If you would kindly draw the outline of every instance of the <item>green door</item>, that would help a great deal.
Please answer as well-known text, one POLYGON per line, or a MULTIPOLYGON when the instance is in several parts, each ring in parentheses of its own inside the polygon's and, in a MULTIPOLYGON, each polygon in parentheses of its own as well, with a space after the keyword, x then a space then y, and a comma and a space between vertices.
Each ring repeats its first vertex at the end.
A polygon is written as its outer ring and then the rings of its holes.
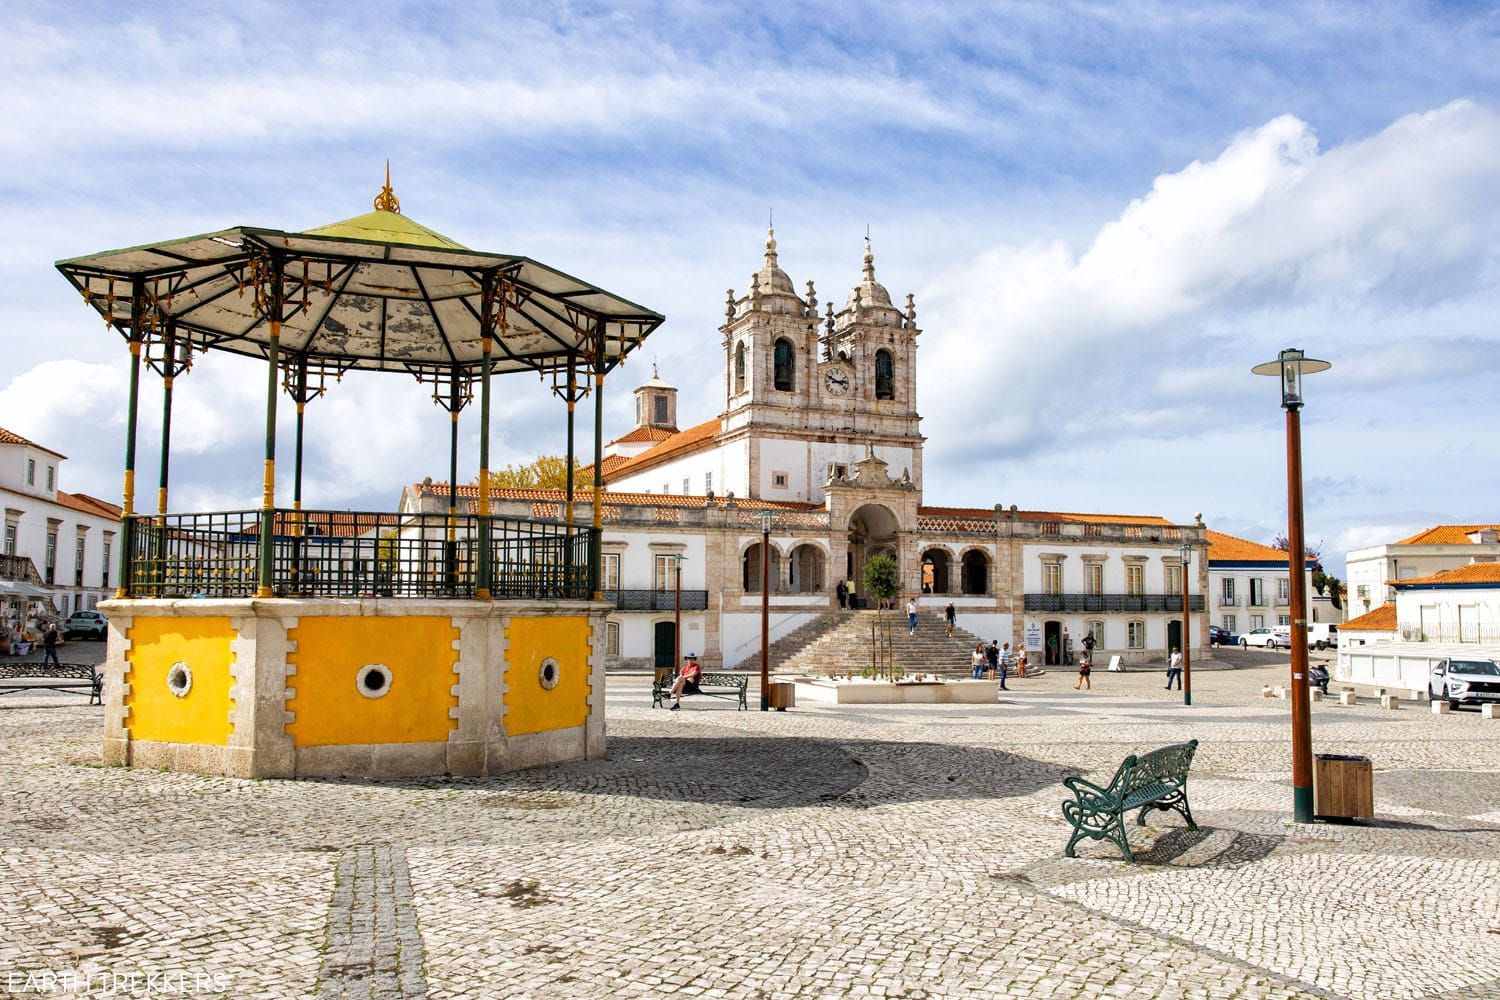
POLYGON ((675 631, 675 624, 671 621, 657 622, 654 627, 654 668, 659 669, 675 669, 674 657, 675 631))

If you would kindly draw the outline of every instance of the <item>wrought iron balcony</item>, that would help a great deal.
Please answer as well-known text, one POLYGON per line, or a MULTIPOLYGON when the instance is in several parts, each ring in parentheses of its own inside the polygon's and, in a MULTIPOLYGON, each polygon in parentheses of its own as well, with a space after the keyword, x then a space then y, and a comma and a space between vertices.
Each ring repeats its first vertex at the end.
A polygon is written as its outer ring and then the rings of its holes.
MULTIPOLYGON (((674 604, 674 590, 628 589, 604 590, 604 598, 621 611, 673 611, 678 605, 674 604)), ((680 610, 685 611, 701 611, 707 609, 707 590, 680 590, 680 610)))
MULTIPOLYGON (((1181 595, 1153 594, 1059 594, 1029 593, 1024 596, 1025 611, 1032 612, 1088 613, 1181 613, 1183 603, 1181 595)), ((1189 607, 1194 613, 1205 609, 1204 595, 1189 595, 1189 607)))

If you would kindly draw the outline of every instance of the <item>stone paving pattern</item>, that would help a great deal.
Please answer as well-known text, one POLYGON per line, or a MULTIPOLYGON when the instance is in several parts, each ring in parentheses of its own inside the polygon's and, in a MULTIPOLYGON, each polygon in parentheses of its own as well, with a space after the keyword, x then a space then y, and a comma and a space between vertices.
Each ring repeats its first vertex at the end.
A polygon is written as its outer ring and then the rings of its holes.
POLYGON ((1315 749, 1371 755, 1376 765, 1377 821, 1358 825, 1290 824, 1288 703, 1259 697, 1285 666, 1195 673, 1194 707, 1163 691, 1160 672, 1095 673, 1095 692, 1073 692, 1070 672, 1019 681, 995 706, 807 707, 769 715, 691 697, 679 713, 651 709, 645 678, 611 678, 608 759, 485 779, 390 782, 245 781, 99 766, 101 710, 62 694, 10 696, 0 707, 0 993, 24 994, 27 973, 215 973, 231 997, 1195 997, 1500 997, 1500 724, 1476 715, 1314 704, 1315 749), (1193 737, 1202 740, 1189 787, 1198 832, 1161 813, 1130 833, 1141 863, 1127 866, 1108 844, 1086 842, 1066 860, 1061 778, 1076 772, 1105 781, 1127 753, 1193 737))

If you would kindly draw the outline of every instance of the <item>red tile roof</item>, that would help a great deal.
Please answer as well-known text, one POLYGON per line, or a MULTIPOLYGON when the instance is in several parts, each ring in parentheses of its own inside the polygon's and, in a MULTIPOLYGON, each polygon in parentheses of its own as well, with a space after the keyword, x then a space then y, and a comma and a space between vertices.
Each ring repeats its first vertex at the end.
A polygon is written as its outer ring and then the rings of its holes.
POLYGON ((57 502, 61 505, 85 513, 91 514, 110 519, 119 519, 122 513, 121 507, 112 503, 81 493, 71 494, 57 489, 56 494, 57 502))
POLYGON ((1403 545, 1434 544, 1467 544, 1472 541, 1466 536, 1474 532, 1482 530, 1500 530, 1500 524, 1476 524, 1474 525, 1437 525, 1400 541, 1394 544, 1403 545))
POLYGON ((1206 534, 1209 544, 1208 556, 1210 561, 1257 561, 1287 564, 1289 560, 1288 553, 1265 545, 1212 530, 1207 530, 1206 534))
MULTIPOLYGON (((661 494, 604 490, 603 497, 606 505, 631 505, 680 508, 727 507, 730 502, 727 497, 717 496, 711 499, 701 495, 661 494)), ((491 500, 531 501, 535 503, 562 504, 567 499, 563 489, 491 487, 491 500)), ((822 511, 822 506, 803 502, 762 500, 750 498, 734 498, 733 505, 742 510, 822 511)), ((448 483, 413 484, 412 490, 418 494, 446 498, 449 492, 448 483)), ((469 503, 476 502, 479 494, 477 483, 459 484, 456 495, 469 503)), ((575 504, 590 504, 592 497, 591 485, 575 488, 575 504)))
POLYGON ((712 446, 721 428, 720 418, 714 418, 675 434, 638 455, 629 458, 611 468, 606 459, 604 473, 606 481, 649 468, 668 460, 686 455, 712 446))
POLYGON ((643 426, 637 428, 609 443, 621 443, 658 442, 667 440, 679 432, 674 429, 649 426, 643 426))
POLYGON ((1500 563, 1489 562, 1485 563, 1473 563, 1460 567, 1435 573, 1427 576, 1387 582, 1398 587, 1414 585, 1442 584, 1451 585, 1474 584, 1500 584, 1500 563))
POLYGON ((1022 521, 1097 523, 1172 526, 1172 522, 1162 516, 1152 515, 1086 513, 1076 513, 1020 510, 1016 513, 1022 521))
POLYGON ((36 448, 61 458, 66 458, 66 456, 49 448, 36 443, 4 428, 0 428, 0 444, 18 445, 36 448))
POLYGON ((1376 608, 1364 615, 1348 620, 1339 626, 1340 632, 1361 631, 1395 632, 1397 628, 1396 608, 1394 604, 1388 603, 1376 608))

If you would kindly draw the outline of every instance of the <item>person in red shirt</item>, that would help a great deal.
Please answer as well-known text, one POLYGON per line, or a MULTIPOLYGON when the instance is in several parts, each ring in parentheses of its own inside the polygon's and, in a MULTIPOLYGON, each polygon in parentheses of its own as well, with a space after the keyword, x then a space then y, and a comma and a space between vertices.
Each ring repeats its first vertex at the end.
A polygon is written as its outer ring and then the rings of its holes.
POLYGON ((684 662, 673 683, 671 690, 673 701, 671 711, 680 709, 680 699, 683 694, 699 694, 699 681, 702 671, 696 654, 690 653, 685 657, 684 662))

